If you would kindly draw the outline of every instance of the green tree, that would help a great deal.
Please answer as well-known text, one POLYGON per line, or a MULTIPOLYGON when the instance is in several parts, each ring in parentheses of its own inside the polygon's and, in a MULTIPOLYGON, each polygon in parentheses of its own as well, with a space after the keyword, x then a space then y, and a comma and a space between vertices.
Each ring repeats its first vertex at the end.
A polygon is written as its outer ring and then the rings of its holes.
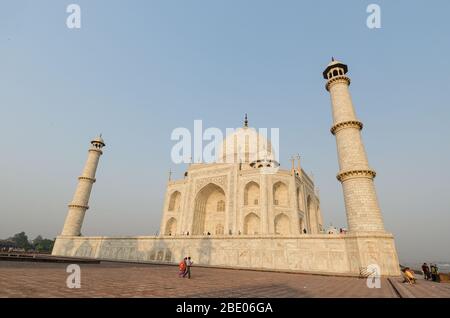
POLYGON ((33 241, 33 246, 36 251, 41 252, 51 252, 52 248, 53 250, 54 240, 46 239, 45 239, 40 235, 38 235, 33 241))
POLYGON ((32 242, 33 245, 37 245, 39 244, 44 240, 42 236, 40 235, 38 235, 32 242))
POLYGON ((11 240, 18 246, 16 247, 22 248, 26 250, 31 248, 31 245, 29 241, 28 240, 28 236, 24 233, 26 232, 21 232, 16 234, 9 240, 11 240))

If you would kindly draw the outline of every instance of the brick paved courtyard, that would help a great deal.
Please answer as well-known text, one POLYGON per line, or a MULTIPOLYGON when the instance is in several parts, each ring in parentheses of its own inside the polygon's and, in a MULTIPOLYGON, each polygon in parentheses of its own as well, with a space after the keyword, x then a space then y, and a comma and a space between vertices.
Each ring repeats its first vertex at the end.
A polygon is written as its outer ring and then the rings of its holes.
MULTIPOLYGON (((127 264, 119 263, 81 264, 81 289, 70 289, 66 287, 66 280, 69 274, 65 272, 67 264, 49 263, 15 262, 4 261, 0 263, 0 297, 365 297, 398 297, 399 295, 388 280, 383 277, 380 289, 370 289, 366 287, 366 280, 348 277, 334 277, 313 275, 207 268, 193 268, 193 276, 191 280, 179 278, 177 274, 177 267, 165 265, 127 264)), ((407 286, 399 283, 399 279, 393 279, 394 285, 398 284, 397 290, 407 297, 450 297, 450 284, 440 284, 422 281, 414 286, 407 286)))

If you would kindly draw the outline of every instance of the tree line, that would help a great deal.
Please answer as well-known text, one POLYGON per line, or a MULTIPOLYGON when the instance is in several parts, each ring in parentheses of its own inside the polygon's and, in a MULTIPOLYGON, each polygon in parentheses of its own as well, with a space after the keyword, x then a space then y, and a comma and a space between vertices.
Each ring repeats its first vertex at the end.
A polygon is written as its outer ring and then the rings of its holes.
POLYGON ((4 240, 0 240, 0 248, 7 248, 11 247, 14 248, 23 249, 27 251, 33 250, 39 252, 50 252, 52 251, 55 239, 51 239, 43 238, 40 234, 34 239, 30 241, 28 237, 25 232, 20 232, 11 237, 4 240))

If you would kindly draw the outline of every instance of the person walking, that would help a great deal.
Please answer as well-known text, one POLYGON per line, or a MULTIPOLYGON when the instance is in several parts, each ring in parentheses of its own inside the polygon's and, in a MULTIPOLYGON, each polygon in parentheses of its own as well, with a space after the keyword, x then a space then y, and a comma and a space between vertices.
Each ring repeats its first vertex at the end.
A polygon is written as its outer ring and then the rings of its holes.
POLYGON ((440 282, 439 272, 438 268, 436 264, 434 264, 431 269, 431 273, 432 281, 436 282, 440 282))
POLYGON ((436 265, 432 264, 430 264, 431 273, 431 277, 432 281, 436 282, 437 280, 437 269, 436 265))
POLYGON ((191 277, 191 268, 193 264, 193 260, 192 262, 190 255, 188 258, 187 256, 186 263, 186 271, 183 277, 186 277, 187 276, 189 280, 191 277))
POLYGON ((426 280, 430 279, 430 269, 428 265, 426 264, 428 263, 424 263, 422 266, 422 270, 424 277, 425 281, 426 280))
POLYGON ((182 277, 184 278, 186 274, 187 268, 187 258, 185 257, 179 264, 179 275, 180 279, 182 277))

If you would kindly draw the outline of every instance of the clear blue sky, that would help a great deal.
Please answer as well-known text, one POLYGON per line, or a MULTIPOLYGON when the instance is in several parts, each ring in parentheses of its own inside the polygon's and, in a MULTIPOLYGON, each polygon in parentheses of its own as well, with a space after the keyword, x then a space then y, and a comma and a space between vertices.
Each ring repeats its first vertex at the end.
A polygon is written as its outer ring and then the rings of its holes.
POLYGON ((30 1, 2 1, 0 15, 0 237, 6 237, 23 230, 33 237, 39 234, 52 238, 60 232, 77 180, 85 161, 90 139, 102 131, 107 145, 99 169, 83 231, 85 235, 119 235, 154 234, 159 226, 168 169, 175 169, 179 178, 184 170, 172 164, 170 158, 170 132, 177 127, 192 128, 194 119, 203 119, 204 125, 222 128, 240 126, 245 111, 254 127, 280 127, 282 165, 289 166, 289 155, 300 152, 305 170, 313 172, 320 191, 322 209, 326 224, 345 226, 346 221, 341 187, 335 177, 338 170, 335 141, 329 130, 331 123, 330 102, 320 74, 333 55, 349 65, 352 93, 358 115, 365 125, 363 136, 371 165, 378 173, 376 184, 387 230, 394 232, 401 261, 450 260, 450 222, 450 124, 448 94, 450 90, 450 1, 265 1, 259 0, 231 1, 30 1), (382 29, 372 31, 366 27, 366 6, 371 3, 380 4, 382 11, 382 29), (82 29, 73 31, 66 27, 66 6, 77 2, 82 8, 82 29))

